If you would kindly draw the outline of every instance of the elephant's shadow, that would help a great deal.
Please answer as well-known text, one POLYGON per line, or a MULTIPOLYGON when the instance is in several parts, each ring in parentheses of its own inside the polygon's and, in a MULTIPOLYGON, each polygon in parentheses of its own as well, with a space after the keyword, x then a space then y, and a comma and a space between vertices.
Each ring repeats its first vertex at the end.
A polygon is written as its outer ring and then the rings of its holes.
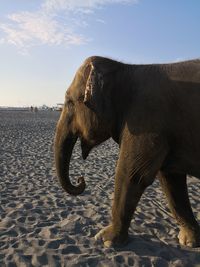
POLYGON ((161 258, 167 262, 174 261, 180 259, 185 265, 183 266, 193 266, 189 264, 199 264, 200 262, 200 248, 190 248, 181 246, 178 244, 178 240, 174 239, 174 241, 172 238, 171 242, 166 242, 152 236, 148 234, 134 234, 130 234, 128 244, 124 247, 114 247, 115 251, 120 252, 133 252, 140 257, 149 257, 147 258, 154 257, 161 258))

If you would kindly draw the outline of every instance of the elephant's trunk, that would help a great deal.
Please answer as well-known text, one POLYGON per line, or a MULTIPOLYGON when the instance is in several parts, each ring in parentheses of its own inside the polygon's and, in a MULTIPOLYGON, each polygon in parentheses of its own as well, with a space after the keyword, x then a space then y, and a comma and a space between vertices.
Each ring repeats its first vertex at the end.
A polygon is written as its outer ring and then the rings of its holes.
POLYGON ((78 138, 68 134, 66 135, 64 130, 58 129, 61 127, 57 127, 57 131, 56 131, 54 147, 55 159, 57 175, 61 184, 61 185, 66 192, 72 195, 78 195, 82 193, 84 191, 85 187, 85 182, 83 177, 78 178, 78 185, 76 186, 71 183, 69 176, 69 166, 72 153, 74 146, 76 142, 77 139, 78 138))

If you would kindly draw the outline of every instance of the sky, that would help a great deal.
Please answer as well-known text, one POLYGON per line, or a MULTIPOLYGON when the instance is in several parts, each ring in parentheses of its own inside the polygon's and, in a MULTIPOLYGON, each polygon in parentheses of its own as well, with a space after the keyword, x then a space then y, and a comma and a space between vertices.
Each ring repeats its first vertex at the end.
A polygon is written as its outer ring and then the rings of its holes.
POLYGON ((38 106, 43 105, 54 106, 58 103, 64 103, 64 95, 72 80, 76 71, 86 58, 93 55, 105 56, 127 63, 139 64, 152 63, 175 62, 189 59, 200 58, 200 0, 86 0, 36 0, 32 1, 22 0, 0 0, 0 106, 38 106))

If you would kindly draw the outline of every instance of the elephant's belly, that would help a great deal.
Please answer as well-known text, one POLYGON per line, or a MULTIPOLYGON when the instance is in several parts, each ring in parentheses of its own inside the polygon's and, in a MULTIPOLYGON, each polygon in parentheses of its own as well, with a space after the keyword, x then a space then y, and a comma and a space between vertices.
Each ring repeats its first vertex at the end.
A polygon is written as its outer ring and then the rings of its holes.
POLYGON ((176 173, 184 173, 189 175, 194 176, 200 179, 200 154, 199 157, 180 156, 180 154, 176 155, 172 155, 165 161, 163 166, 162 168, 164 171, 176 173))

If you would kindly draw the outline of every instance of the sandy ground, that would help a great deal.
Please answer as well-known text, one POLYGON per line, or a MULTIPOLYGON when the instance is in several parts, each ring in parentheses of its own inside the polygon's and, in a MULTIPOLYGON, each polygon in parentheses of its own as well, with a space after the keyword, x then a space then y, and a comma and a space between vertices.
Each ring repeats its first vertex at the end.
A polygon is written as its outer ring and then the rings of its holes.
MULTIPOLYGON (((55 175, 55 168, 53 162, 53 137, 58 116, 58 112, 38 112, 37 114, 29 112, 0 112, 0 138, 1 142, 0 149, 0 266, 67 266, 153 266, 159 267, 176 266, 200 266, 200 249, 190 249, 179 246, 176 238, 178 231, 176 223, 170 214, 164 197, 157 181, 146 191, 138 207, 130 228, 130 243, 122 249, 104 248, 101 243, 95 243, 94 236, 101 228, 109 223, 113 190, 113 178, 116 161, 118 157, 118 148, 111 139, 93 151, 85 162, 81 159, 80 150, 78 145, 73 154, 70 171, 72 179, 77 176, 84 175, 88 186, 82 196, 74 197, 70 196, 62 190, 55 175)), ((189 181, 189 191, 194 212, 200 223, 200 182, 192 177, 189 181)))

